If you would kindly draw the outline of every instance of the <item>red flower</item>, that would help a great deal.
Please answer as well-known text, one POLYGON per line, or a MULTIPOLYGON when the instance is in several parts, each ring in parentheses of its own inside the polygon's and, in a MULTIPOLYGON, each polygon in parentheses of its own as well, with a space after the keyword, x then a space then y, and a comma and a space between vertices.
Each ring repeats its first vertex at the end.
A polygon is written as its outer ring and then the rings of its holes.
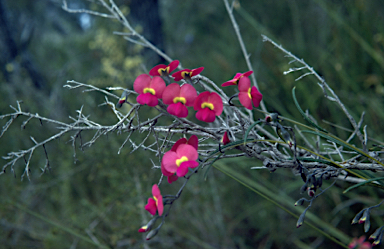
POLYGON ((228 136, 227 132, 225 132, 221 140, 221 143, 224 145, 228 144, 229 142, 230 144, 230 140, 228 136))
POLYGON ((163 64, 158 65, 153 68, 149 71, 149 75, 154 76, 168 76, 170 72, 171 72, 177 68, 179 64, 179 61, 177 60, 173 60, 168 66, 163 64))
POLYGON ((175 81, 181 81, 179 80, 183 79, 187 81, 190 81, 192 76, 195 76, 199 74, 203 71, 204 67, 200 67, 192 70, 188 69, 184 69, 173 74, 171 75, 173 76, 175 81))
POLYGON ((236 74, 233 79, 226 82, 221 85, 223 87, 229 86, 232 85, 236 85, 238 84, 240 79, 243 77, 247 77, 253 73, 253 71, 247 71, 249 72, 241 73, 236 73, 236 74))
POLYGON ((154 184, 152 188, 152 192, 153 198, 148 198, 148 202, 146 206, 145 207, 146 210, 153 215, 155 215, 157 210, 160 217, 162 215, 164 206, 163 205, 163 199, 157 184, 154 184))
MULTIPOLYGON (((177 148, 182 144, 187 144, 193 146, 196 150, 197 152, 198 148, 198 139, 196 135, 192 135, 188 141, 186 138, 182 138, 180 139, 172 146, 171 151, 176 152, 177 148)), ((170 184, 178 179, 178 177, 173 171, 173 173, 166 170, 163 163, 161 163, 161 170, 163 174, 163 175, 167 176, 168 180, 168 181, 170 184)))
POLYGON ((245 107, 250 110, 252 110, 252 102, 255 107, 258 107, 262 99, 262 95, 255 86, 251 87, 251 83, 248 77, 242 77, 239 81, 238 85, 239 93, 238 95, 240 103, 245 107))
POLYGON ((142 105, 146 104, 149 106, 156 106, 158 103, 158 99, 162 97, 162 94, 166 86, 165 82, 164 81, 161 77, 156 76, 152 78, 149 75, 145 74, 141 74, 135 79, 134 84, 134 90, 139 94, 137 98, 137 102, 142 105))
POLYGON ((372 248, 372 244, 368 242, 364 242, 365 240, 365 236, 361 236, 359 239, 355 238, 353 238, 352 242, 350 242, 349 246, 348 244, 348 248, 355 249, 370 249, 372 248))
POLYGON ((196 116, 197 119, 206 122, 212 122, 215 120, 215 116, 220 116, 223 110, 223 103, 221 98, 218 94, 214 92, 209 92, 207 91, 200 94, 199 95, 196 99, 194 103, 194 110, 196 110, 197 111, 196 116))
POLYGON ((168 85, 163 92, 162 98, 164 103, 168 105, 167 111, 171 114, 179 117, 184 118, 188 116, 188 110, 185 106, 192 106, 197 96, 197 92, 193 86, 189 84, 185 84, 180 87, 177 83, 173 83, 168 85))
POLYGON ((199 163, 195 161, 198 159, 198 155, 197 151, 194 146, 187 144, 181 144, 177 146, 176 151, 171 150, 165 153, 162 159, 162 167, 169 173, 176 173, 179 178, 185 176, 188 171, 188 168, 193 168, 198 167, 199 163))

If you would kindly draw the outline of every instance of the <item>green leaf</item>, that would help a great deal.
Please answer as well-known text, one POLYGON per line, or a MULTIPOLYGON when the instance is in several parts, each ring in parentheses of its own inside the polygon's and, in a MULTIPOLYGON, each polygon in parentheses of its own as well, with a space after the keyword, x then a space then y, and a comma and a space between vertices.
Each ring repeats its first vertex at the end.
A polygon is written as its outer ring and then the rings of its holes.
POLYGON ((373 181, 383 180, 384 178, 384 177, 379 177, 377 178, 373 178, 359 183, 352 186, 348 188, 344 191, 342 192, 345 193, 346 193, 351 190, 359 187, 373 181))
POLYGON ((259 120, 257 121, 248 127, 248 128, 245 134, 244 139, 244 145, 246 144, 247 138, 251 130, 258 124, 262 122, 262 120, 259 120))

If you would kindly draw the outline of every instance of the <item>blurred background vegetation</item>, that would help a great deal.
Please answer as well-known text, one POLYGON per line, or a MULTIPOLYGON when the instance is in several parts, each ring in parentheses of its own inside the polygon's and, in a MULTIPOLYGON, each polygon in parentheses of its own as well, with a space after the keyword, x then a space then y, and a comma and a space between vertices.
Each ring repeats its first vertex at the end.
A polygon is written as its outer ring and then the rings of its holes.
MULTIPOLYGON (((43 149, 36 151, 31 164, 31 181, 20 179, 24 166, 21 161, 15 165, 15 175, 9 169, 0 178, 0 243, 5 248, 91 248, 96 246, 87 240, 96 238, 101 244, 115 248, 337 248, 334 243, 305 226, 295 229, 296 219, 215 169, 210 171, 206 182, 200 173, 192 178, 159 233, 153 240, 146 242, 137 230, 149 220, 150 216, 144 209, 145 201, 151 194, 151 186, 159 180, 160 171, 152 169, 151 154, 141 151, 131 154, 128 146, 116 154, 126 136, 113 134, 99 139, 96 144, 84 151, 77 150, 75 159, 68 135, 46 146, 52 171, 42 175, 40 170, 46 163, 43 149)), ((296 94, 303 109, 308 109, 318 122, 339 137, 346 139, 347 133, 321 122, 325 120, 347 128, 352 127, 336 106, 325 99, 315 80, 309 76, 295 83, 300 74, 282 75, 291 66, 280 51, 262 42, 261 34, 265 34, 305 61, 324 77, 357 120, 364 110, 368 135, 383 141, 382 124, 384 117, 383 88, 384 49, 384 2, 359 0, 343 1, 298 0, 286 1, 271 0, 265 1, 242 0, 235 3, 235 15, 249 52, 259 86, 268 110, 301 121, 301 117, 292 101, 291 88, 297 86, 296 94)), ((16 100, 23 100, 22 108, 26 111, 70 123, 69 116, 76 116, 76 111, 83 105, 83 113, 101 124, 110 125, 117 121, 108 106, 98 106, 104 102, 103 94, 63 88, 68 79, 103 87, 120 86, 132 89, 132 82, 138 74, 148 72, 154 65, 165 62, 152 52, 130 43, 112 32, 125 32, 119 22, 83 14, 71 14, 62 10, 60 0, 0 0, 0 114, 12 112, 8 105, 16 105, 16 100)), ((187 68, 205 67, 203 74, 219 84, 231 79, 235 73, 248 71, 236 37, 222 1, 116 0, 117 4, 140 32, 174 59, 178 59, 187 68)), ((349 224, 355 214, 364 207, 375 204, 382 195, 367 187, 353 193, 341 194, 348 185, 339 181, 332 189, 318 199, 310 210, 324 221, 335 226, 351 238, 363 235, 363 227, 349 224)), ((277 197, 295 201, 301 197, 299 190, 303 182, 288 170, 281 169, 272 174, 267 171, 251 171, 249 167, 261 165, 260 161, 249 160, 227 160, 220 163, 246 175, 275 193, 277 197)), ((21 131, 20 126, 24 120, 17 120, 0 140, 0 154, 29 148, 32 144, 29 135, 40 141, 55 133, 55 125, 32 121, 21 131)), ((95 1, 70 0, 69 8, 103 10, 95 1)), ((163 184, 161 190, 163 194, 174 194, 180 186, 181 181, 171 185, 163 184)), ((370 232, 384 222, 376 217, 370 232)), ((94 135, 83 133, 83 141, 89 139, 94 135)), ((148 118, 155 113, 148 111, 148 118)), ((2 127, 7 120, 1 120, 2 127)))

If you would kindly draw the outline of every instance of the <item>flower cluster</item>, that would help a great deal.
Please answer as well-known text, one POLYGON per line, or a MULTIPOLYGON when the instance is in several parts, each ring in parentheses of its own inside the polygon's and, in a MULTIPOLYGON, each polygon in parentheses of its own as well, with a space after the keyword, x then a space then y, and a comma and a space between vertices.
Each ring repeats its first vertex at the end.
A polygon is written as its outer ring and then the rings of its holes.
MULTIPOLYGON (((181 85, 177 83, 172 83, 167 86, 164 79, 168 79, 170 73, 179 66, 179 61, 176 60, 171 62, 168 66, 164 64, 156 66, 150 70, 149 75, 145 74, 139 75, 134 82, 134 90, 138 93, 137 102, 142 105, 147 105, 153 107, 158 105, 158 100, 162 99, 164 104, 168 105, 167 110, 169 114, 182 118, 188 117, 188 111, 187 107, 193 107, 197 111, 196 118, 201 121, 208 122, 213 122, 217 116, 221 115, 223 108, 223 103, 221 98, 217 93, 211 92, 204 92, 198 95, 196 90, 193 85, 192 77, 198 75, 203 71, 204 67, 200 67, 195 69, 184 69, 172 74, 172 76, 175 81, 179 81, 183 80, 188 83, 181 85)), ((121 99, 118 103, 118 107, 121 107, 125 99, 121 99)))
MULTIPOLYGON (((168 65, 158 65, 150 70, 149 75, 145 74, 139 75, 134 82, 134 90, 138 93, 137 102, 142 105, 147 105, 153 107, 157 105, 159 99, 162 99, 164 104, 168 105, 167 110, 169 114, 185 119, 188 115, 188 111, 187 107, 193 107, 196 112, 196 118, 201 121, 208 122, 214 122, 216 117, 221 115, 223 108, 223 103, 221 98, 217 93, 207 91, 203 92, 198 95, 196 90, 193 85, 192 77, 198 75, 203 71, 204 67, 200 67, 195 69, 184 69, 172 74, 174 81, 179 81, 183 80, 188 83, 181 85, 177 83, 172 83, 166 86, 164 79, 168 80, 171 72, 178 67, 179 61, 175 60, 168 65)), ((237 95, 241 104, 246 108, 250 110, 254 107, 258 107, 262 99, 262 95, 255 86, 251 87, 251 83, 249 77, 254 71, 249 71, 244 73, 237 73, 233 79, 222 84, 223 87, 234 85, 238 86, 239 93, 237 95)), ((125 100, 122 96, 118 103, 118 107, 121 107, 125 100)))
MULTIPOLYGON (((167 112, 170 114, 180 118, 186 118, 188 115, 188 107, 192 107, 196 112, 195 117, 199 120, 205 122, 214 122, 217 116, 221 115, 223 111, 223 101, 218 93, 206 91, 198 93, 194 86, 193 77, 200 74, 205 67, 201 67, 194 69, 186 69, 170 74, 179 66, 179 61, 175 60, 168 65, 158 65, 151 69, 148 74, 142 74, 138 76, 134 82, 133 88, 138 94, 137 99, 137 103, 153 107, 159 105, 159 98, 167 107, 167 112), (176 83, 183 80, 182 84, 176 83), (172 80, 177 82, 171 83, 172 80)), ((168 182, 171 183, 181 177, 185 177, 190 170, 199 166, 198 157, 198 139, 196 135, 192 135, 189 139, 183 137, 176 142, 169 151, 165 152, 161 160, 161 171, 163 175, 167 177, 168 182)), ((246 108, 252 110, 253 106, 258 107, 263 95, 252 85, 248 76, 254 72, 250 71, 243 73, 237 73, 233 79, 222 84, 223 87, 237 84, 239 92, 237 95, 241 104, 246 108)), ((163 216, 164 206, 170 203, 164 202, 158 185, 154 184, 152 188, 152 198, 149 198, 145 208, 151 215, 155 216, 148 224, 140 228, 138 232, 149 232, 146 239, 149 239, 156 235, 162 223, 157 229, 151 230, 158 217, 163 216)), ((231 142, 227 132, 225 132, 220 142, 223 146, 231 142)), ((126 101, 127 94, 123 93, 117 104, 120 108, 126 101)))

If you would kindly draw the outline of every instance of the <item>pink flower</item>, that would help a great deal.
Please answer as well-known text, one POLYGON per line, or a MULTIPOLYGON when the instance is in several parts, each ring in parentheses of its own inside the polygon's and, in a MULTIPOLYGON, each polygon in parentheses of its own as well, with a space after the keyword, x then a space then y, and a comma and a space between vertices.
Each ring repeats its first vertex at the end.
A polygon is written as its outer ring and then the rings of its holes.
POLYGON ((158 103, 158 99, 162 97, 162 94, 166 86, 166 85, 164 81, 161 77, 157 76, 156 76, 152 78, 148 75, 146 74, 141 74, 135 79, 134 84, 134 90, 139 94, 137 98, 137 102, 142 105, 146 104, 149 106, 156 106, 158 103))
MULTIPOLYGON (((198 139, 196 135, 192 135, 188 141, 186 138, 182 138, 180 139, 172 146, 171 151, 172 151, 176 152, 177 148, 182 144, 186 144, 190 145, 194 147, 197 152, 198 148, 198 139)), ((163 163, 161 163, 161 170, 163 174, 163 175, 167 176, 168 180, 168 181, 170 184, 178 179, 178 177, 173 171, 173 173, 166 170, 163 163)))
POLYGON ((196 110, 197 111, 196 116, 197 119, 206 122, 212 122, 215 120, 215 116, 220 116, 223 110, 223 103, 221 98, 218 94, 214 92, 210 92, 206 91, 199 94, 194 103, 194 110, 196 110))
POLYGON ((262 99, 262 95, 255 86, 251 87, 251 83, 248 77, 243 77, 239 80, 238 87, 239 91, 239 95, 238 95, 240 103, 245 107, 250 110, 252 110, 252 102, 255 107, 258 107, 262 99))
POLYGON ((243 77, 247 77, 253 73, 253 71, 247 71, 249 72, 241 73, 236 73, 236 74, 233 79, 226 82, 221 85, 223 87, 229 86, 232 85, 236 85, 238 84, 240 79, 243 77))
POLYGON ((372 244, 368 242, 364 242, 365 240, 365 236, 361 236, 359 239, 355 238, 353 238, 352 242, 350 242, 349 246, 348 244, 348 248, 355 249, 370 249, 372 248, 372 244))
POLYGON ((188 168, 193 168, 198 167, 199 163, 195 161, 198 159, 198 155, 197 151, 194 146, 187 144, 181 144, 177 146, 176 151, 171 150, 165 153, 162 159, 162 166, 166 172, 174 174, 175 172, 178 177, 184 177, 188 171, 188 168))
POLYGON ((168 66, 163 64, 158 65, 153 68, 149 71, 149 75, 154 76, 168 76, 170 72, 171 72, 177 68, 179 64, 179 61, 177 60, 173 60, 168 66))
POLYGON ((177 83, 173 83, 168 85, 163 92, 162 98, 164 103, 168 105, 167 111, 171 114, 179 117, 184 118, 188 116, 188 110, 185 106, 192 106, 197 96, 197 92, 193 86, 189 84, 185 84, 180 87, 177 83))
POLYGON ((153 198, 148 198, 148 202, 146 206, 145 207, 146 210, 153 215, 157 214, 156 213, 157 210, 160 217, 162 215, 164 206, 163 205, 163 198, 157 185, 158 184, 154 184, 152 188, 152 192, 153 198))
POLYGON ((228 144, 229 142, 230 144, 230 140, 228 136, 227 132, 225 132, 221 140, 221 143, 224 145, 228 144))
POLYGON ((171 75, 173 76, 175 81, 180 81, 182 79, 187 80, 185 81, 189 82, 191 81, 191 77, 195 76, 199 74, 203 71, 204 67, 198 67, 200 68, 192 69, 193 70, 188 69, 184 69, 173 74, 171 75))

